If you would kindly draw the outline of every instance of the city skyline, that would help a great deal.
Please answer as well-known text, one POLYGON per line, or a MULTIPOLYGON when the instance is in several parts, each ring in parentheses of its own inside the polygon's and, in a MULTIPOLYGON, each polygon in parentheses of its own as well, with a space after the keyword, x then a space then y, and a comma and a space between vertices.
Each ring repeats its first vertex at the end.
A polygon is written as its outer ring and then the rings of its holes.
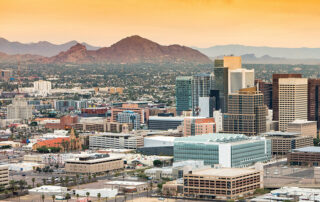
POLYGON ((267 1, 239 0, 203 0, 199 1, 189 0, 157 1, 159 0, 147 1, 143 0, 137 1, 130 0, 114 1, 104 1, 100 0, 86 1, 61 0, 49 1, 31 0, 27 2, 20 0, 14 1, 0 0, 0 22, 1 36, 11 41, 19 41, 25 43, 44 41, 60 44, 72 40, 84 41, 96 46, 108 46, 120 39, 132 35, 140 35, 165 45, 172 44, 179 44, 189 46, 195 46, 204 48, 216 45, 237 44, 256 46, 287 47, 320 47, 320 42, 313 41, 320 33, 317 23, 320 19, 318 2, 314 0, 302 1, 275 0, 267 1))

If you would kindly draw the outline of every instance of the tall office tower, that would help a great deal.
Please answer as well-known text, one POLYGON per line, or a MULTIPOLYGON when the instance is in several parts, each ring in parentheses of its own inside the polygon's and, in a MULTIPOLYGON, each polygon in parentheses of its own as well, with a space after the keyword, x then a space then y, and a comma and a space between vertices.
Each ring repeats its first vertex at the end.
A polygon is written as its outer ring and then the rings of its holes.
POLYGON ((211 74, 201 73, 203 74, 198 74, 192 77, 192 105, 193 115, 198 115, 200 110, 201 110, 199 107, 199 98, 202 97, 209 97, 210 93, 210 89, 211 91, 213 88, 213 75, 211 74))
POLYGON ((250 70, 246 69, 229 69, 228 91, 229 95, 231 93, 237 93, 240 89, 252 87, 254 86, 254 69, 250 70))
POLYGON ((317 127, 319 131, 320 125, 320 106, 319 108, 320 100, 320 79, 308 79, 308 120, 311 121, 317 121, 317 127))
POLYGON ((257 86, 257 90, 262 92, 261 93, 264 95, 264 104, 269 108, 267 109, 272 109, 272 83, 267 83, 261 80, 257 79, 255 81, 255 86, 257 86))
POLYGON ((25 98, 22 96, 17 96, 13 99, 12 104, 11 104, 7 106, 7 119, 28 119, 32 118, 32 105, 28 105, 26 98, 25 98))
POLYGON ((177 115, 181 115, 183 111, 187 111, 192 110, 192 84, 191 86, 192 81, 192 77, 182 76, 176 78, 176 84, 175 88, 176 92, 175 91, 176 103, 176 109, 177 115))
POLYGON ((240 69, 242 68, 241 56, 224 56, 223 61, 224 64, 223 65, 224 67, 228 67, 230 71, 231 70, 240 69))
POLYGON ((139 130, 140 128, 141 121, 140 116, 141 115, 132 111, 124 111, 120 113, 118 113, 117 117, 117 121, 120 123, 125 123, 132 124, 132 125, 135 130, 139 130))
POLYGON ((308 98, 308 78, 278 78, 278 96, 279 118, 279 131, 286 131, 289 123, 299 119, 307 119, 308 115, 307 112, 308 106, 307 108, 308 98))
POLYGON ((228 113, 225 113, 223 117, 223 133, 236 133, 248 135, 248 136, 255 135, 266 132, 266 105, 264 105, 264 98, 263 94, 259 91, 258 92, 255 86, 250 88, 242 89, 237 93, 233 93, 229 95, 228 100, 228 113))
POLYGON ((229 71, 227 67, 215 67, 214 70, 215 79, 214 80, 214 89, 219 91, 219 96, 220 108, 223 114, 224 113, 227 111, 227 105, 228 87, 228 71, 229 71))
POLYGON ((279 85, 278 83, 280 78, 302 78, 302 75, 300 74, 273 74, 272 79, 273 80, 272 87, 272 102, 273 116, 273 120, 278 121, 279 119, 279 102, 278 104, 279 98, 279 85))

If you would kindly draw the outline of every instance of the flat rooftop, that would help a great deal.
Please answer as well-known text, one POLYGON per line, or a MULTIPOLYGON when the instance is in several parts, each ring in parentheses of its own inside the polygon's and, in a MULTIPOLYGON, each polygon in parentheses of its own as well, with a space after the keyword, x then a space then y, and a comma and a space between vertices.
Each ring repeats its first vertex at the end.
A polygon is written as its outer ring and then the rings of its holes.
POLYGON ((310 121, 301 119, 299 120, 295 120, 292 122, 288 124, 301 124, 314 123, 318 123, 315 121, 310 121))
POLYGON ((136 186, 148 184, 145 182, 129 181, 108 181, 110 182, 106 182, 105 184, 110 185, 116 185, 131 186, 136 186))
POLYGON ((305 147, 297 149, 292 150, 295 152, 309 152, 316 153, 314 152, 319 153, 320 153, 320 147, 312 146, 308 147, 305 147))
POLYGON ((224 177, 235 177, 240 175, 244 175, 251 174, 256 172, 258 171, 254 169, 242 168, 217 168, 219 169, 212 168, 208 168, 210 169, 197 170, 192 172, 192 174, 197 175, 211 176, 224 177))
POLYGON ((167 117, 155 116, 151 116, 150 115, 149 120, 155 120, 170 121, 182 121, 180 122, 184 121, 184 118, 186 117, 178 117, 180 116, 176 117, 167 117))
POLYGON ((238 142, 252 139, 242 134, 236 134, 218 133, 210 133, 212 134, 207 134, 194 136, 184 137, 180 137, 175 139, 175 142, 182 142, 201 143, 223 143, 238 142))
POLYGON ((274 131, 269 131, 271 132, 266 132, 261 134, 261 135, 266 136, 299 136, 300 134, 301 133, 294 132, 290 132, 274 131))

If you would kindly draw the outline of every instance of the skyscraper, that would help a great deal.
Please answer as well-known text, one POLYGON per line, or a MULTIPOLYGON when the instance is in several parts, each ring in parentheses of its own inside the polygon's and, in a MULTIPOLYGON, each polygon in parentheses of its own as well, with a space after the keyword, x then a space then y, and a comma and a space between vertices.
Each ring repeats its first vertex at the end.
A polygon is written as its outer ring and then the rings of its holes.
POLYGON ((320 79, 308 79, 308 120, 311 121, 317 121, 317 127, 319 130, 320 126, 320 106, 319 108, 320 100, 320 79))
POLYGON ((264 104, 269 108, 267 109, 272 109, 272 83, 268 83, 258 79, 256 79, 255 82, 255 86, 257 86, 258 91, 262 91, 261 92, 264 96, 264 104))
POLYGON ((32 118, 32 105, 28 105, 26 98, 25 98, 22 96, 17 96, 13 99, 12 104, 11 104, 7 106, 7 119, 28 119, 32 118))
POLYGON ((278 83, 280 78, 302 78, 302 75, 300 74, 273 74, 272 81, 273 79, 272 88, 272 102, 273 116, 273 120, 278 121, 279 119, 279 102, 278 104, 279 98, 279 85, 278 83))
POLYGON ((253 87, 254 85, 254 80, 255 78, 254 73, 254 69, 249 70, 240 68, 241 69, 229 69, 228 91, 228 93, 237 93, 240 89, 244 88, 253 87))
POLYGON ((177 115, 181 115, 183 111, 187 111, 192 110, 192 84, 191 86, 192 81, 192 77, 181 76, 176 78, 176 84, 175 88, 176 92, 175 91, 176 101, 176 109, 177 115))
POLYGON ((307 119, 308 116, 307 111, 308 107, 307 106, 308 100, 307 102, 308 97, 307 93, 308 89, 308 78, 278 78, 278 99, 279 121, 279 131, 286 131, 287 127, 289 123, 299 119, 307 119))
POLYGON ((202 97, 209 97, 210 95, 210 90, 214 89, 213 88, 213 75, 204 73, 203 73, 193 76, 192 81, 192 107, 193 113, 194 115, 198 115, 200 109, 199 104, 199 98, 202 97))
POLYGON ((266 132, 266 107, 264 104, 264 98, 263 94, 259 91, 258 92, 255 86, 250 88, 242 89, 237 93, 233 93, 228 96, 228 113, 225 113, 223 117, 223 133, 236 133, 243 134, 251 136, 252 135, 257 135, 261 133, 266 132))

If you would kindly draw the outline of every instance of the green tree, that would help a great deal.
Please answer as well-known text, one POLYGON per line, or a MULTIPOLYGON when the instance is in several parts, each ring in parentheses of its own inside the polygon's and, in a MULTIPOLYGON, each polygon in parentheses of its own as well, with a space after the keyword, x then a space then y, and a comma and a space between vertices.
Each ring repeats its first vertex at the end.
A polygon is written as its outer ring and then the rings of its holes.
POLYGON ((41 198, 43 202, 44 202, 45 196, 46 195, 42 194, 41 198))
POLYGON ((79 194, 76 194, 77 202, 79 198, 79 194))
POLYGON ((53 202, 55 201, 55 195, 52 195, 52 198, 53 202))
POLYGON ((71 196, 68 192, 65 197, 67 200, 67 202, 68 202, 69 199, 71 199, 71 196))
POLYGON ((101 193, 99 193, 97 194, 98 200, 100 202, 101 197, 101 193))
POLYGON ((87 200, 87 202, 90 195, 90 193, 88 192, 86 192, 87 200))
POLYGON ((46 185, 46 179, 44 178, 41 180, 43 181, 43 185, 46 185))
POLYGON ((154 159, 153 164, 155 167, 159 167, 162 166, 162 162, 159 160, 155 160, 154 159))
POLYGON ((32 178, 33 187, 34 187, 35 179, 36 178, 32 178))

